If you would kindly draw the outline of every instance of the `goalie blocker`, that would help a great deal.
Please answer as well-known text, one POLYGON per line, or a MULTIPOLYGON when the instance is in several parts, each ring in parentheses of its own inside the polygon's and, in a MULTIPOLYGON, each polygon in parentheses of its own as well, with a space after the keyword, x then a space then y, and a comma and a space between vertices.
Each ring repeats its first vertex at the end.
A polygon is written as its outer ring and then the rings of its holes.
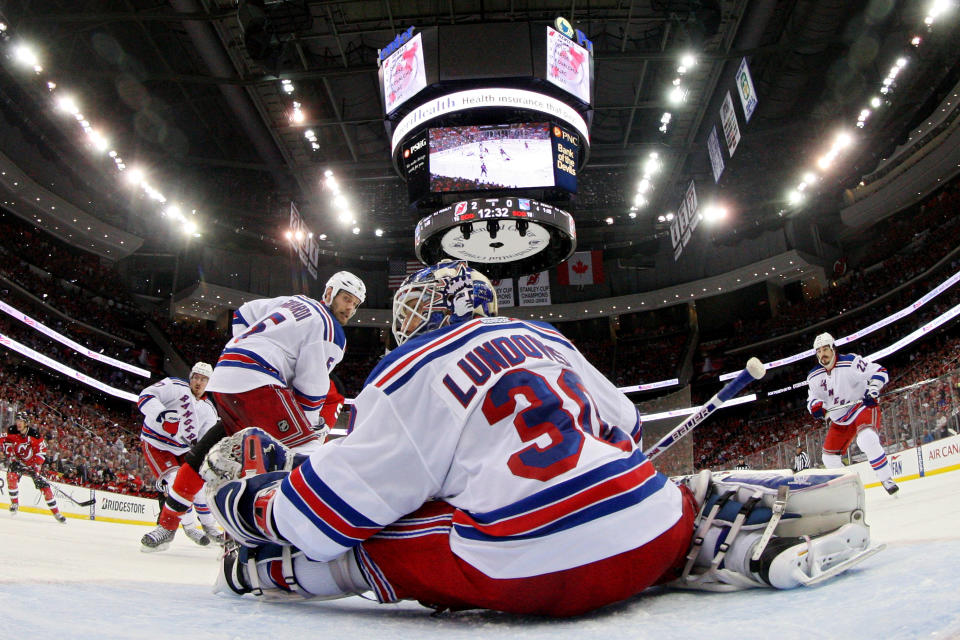
MULTIPOLYGON (((690 548, 684 559, 665 578, 668 587, 726 592, 755 587, 791 588, 816 585, 841 573, 884 548, 870 545, 869 529, 864 520, 864 490, 858 476, 835 471, 796 476, 786 471, 704 473, 673 479, 699 507, 690 548)), ((311 560, 280 538, 269 509, 271 498, 292 467, 301 462, 286 454, 281 445, 259 430, 246 430, 222 443, 204 468, 212 508, 219 521, 241 545, 226 552, 214 592, 242 595, 251 594, 273 598, 340 598, 376 588, 376 578, 363 569, 363 545, 327 563, 311 560)))

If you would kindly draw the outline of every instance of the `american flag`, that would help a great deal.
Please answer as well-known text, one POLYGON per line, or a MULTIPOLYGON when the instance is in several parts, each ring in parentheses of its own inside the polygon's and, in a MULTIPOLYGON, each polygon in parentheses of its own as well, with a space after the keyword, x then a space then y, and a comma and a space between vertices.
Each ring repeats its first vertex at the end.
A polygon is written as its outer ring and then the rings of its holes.
POLYGON ((423 264, 416 260, 398 260, 389 259, 388 280, 388 288, 394 290, 398 288, 408 276, 424 268, 423 264))

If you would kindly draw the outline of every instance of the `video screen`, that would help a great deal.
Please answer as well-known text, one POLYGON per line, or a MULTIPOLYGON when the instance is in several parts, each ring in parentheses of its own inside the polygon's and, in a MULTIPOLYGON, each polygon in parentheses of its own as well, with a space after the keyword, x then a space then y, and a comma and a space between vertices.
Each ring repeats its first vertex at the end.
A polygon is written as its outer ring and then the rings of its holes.
POLYGON ((551 145, 550 128, 548 123, 522 123, 524 124, 436 128, 429 130, 429 176, 431 192, 469 191, 515 188, 555 187, 551 145))

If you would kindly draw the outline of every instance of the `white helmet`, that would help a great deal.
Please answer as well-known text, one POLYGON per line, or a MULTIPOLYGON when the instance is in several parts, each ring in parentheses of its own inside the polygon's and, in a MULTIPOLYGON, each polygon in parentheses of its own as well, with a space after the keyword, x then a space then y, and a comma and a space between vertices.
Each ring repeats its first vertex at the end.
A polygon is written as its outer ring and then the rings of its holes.
POLYGON ((193 367, 190 372, 190 376, 197 374, 205 376, 209 378, 213 372, 213 368, 210 364, 203 362, 197 362, 193 367))
POLYGON ((322 301, 329 306, 340 290, 344 290, 358 298, 361 305, 365 300, 366 288, 362 280, 353 274, 347 271, 339 271, 329 278, 326 282, 322 301), (331 292, 327 294, 328 288, 331 292))
POLYGON ((829 346, 835 350, 835 341, 832 335, 828 333, 822 333, 815 338, 813 347, 815 351, 820 348, 825 346, 829 346))

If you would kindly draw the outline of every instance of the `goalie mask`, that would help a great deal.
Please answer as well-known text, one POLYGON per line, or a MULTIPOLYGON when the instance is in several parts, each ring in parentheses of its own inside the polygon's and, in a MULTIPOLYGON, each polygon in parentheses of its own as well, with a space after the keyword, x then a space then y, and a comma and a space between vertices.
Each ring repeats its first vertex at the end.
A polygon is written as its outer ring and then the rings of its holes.
POLYGON ((450 261, 433 265, 409 276, 394 295, 392 332, 399 346, 415 335, 422 334, 446 326, 460 323, 476 317, 497 316, 497 303, 495 290, 489 280, 481 273, 469 267, 465 261, 450 261))

